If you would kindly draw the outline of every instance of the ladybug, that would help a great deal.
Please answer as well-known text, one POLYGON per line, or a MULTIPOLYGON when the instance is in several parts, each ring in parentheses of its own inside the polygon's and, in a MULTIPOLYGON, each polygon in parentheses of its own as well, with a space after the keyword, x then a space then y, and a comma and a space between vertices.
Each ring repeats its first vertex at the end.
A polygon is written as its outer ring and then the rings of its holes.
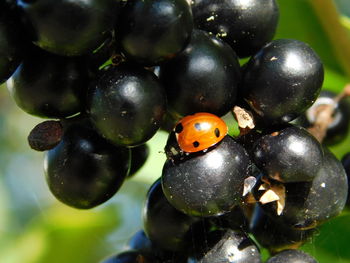
POLYGON ((228 128, 225 122, 220 118, 214 114, 201 112, 190 115, 183 118, 177 123, 174 130, 178 144, 182 151, 189 153, 198 152, 206 149, 216 144, 222 140, 228 132, 228 128))

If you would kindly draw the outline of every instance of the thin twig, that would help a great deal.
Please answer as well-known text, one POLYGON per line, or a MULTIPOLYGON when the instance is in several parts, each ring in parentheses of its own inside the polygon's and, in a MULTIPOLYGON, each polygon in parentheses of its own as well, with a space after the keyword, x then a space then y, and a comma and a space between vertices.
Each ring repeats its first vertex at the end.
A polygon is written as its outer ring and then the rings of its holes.
POLYGON ((347 84, 344 88, 342 92, 335 97, 332 104, 323 105, 319 105, 316 110, 315 113, 316 114, 314 123, 313 124, 308 130, 319 142, 322 142, 326 136, 328 127, 330 126, 334 119, 334 112, 338 103, 343 99, 346 97, 350 96, 350 84, 347 84))

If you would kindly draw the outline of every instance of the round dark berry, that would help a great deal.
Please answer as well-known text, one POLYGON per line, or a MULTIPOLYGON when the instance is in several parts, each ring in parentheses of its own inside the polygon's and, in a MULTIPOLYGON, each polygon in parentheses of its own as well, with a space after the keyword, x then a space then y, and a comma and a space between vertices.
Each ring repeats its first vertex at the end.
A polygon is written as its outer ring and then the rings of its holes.
POLYGON ((279 16, 279 11, 278 6, 275 0, 267 0, 263 1, 259 0, 242 1, 238 0, 195 0, 191 2, 194 19, 195 27, 212 33, 228 43, 235 51, 239 57, 245 57, 253 55, 263 46, 267 43, 272 40, 276 30, 279 16))
POLYGON ((191 154, 182 160, 178 161, 171 159, 167 160, 163 168, 162 177, 162 184, 164 193, 169 202, 177 209, 187 214, 195 216, 209 216, 220 215, 228 212, 241 202, 243 193, 244 181, 251 174, 251 163, 249 157, 244 148, 234 141, 230 136, 226 136, 223 140, 214 147, 206 152, 200 152, 191 154))
POLYGON ((274 254, 285 249, 296 248, 300 247, 303 244, 311 240, 312 237, 315 232, 315 229, 304 230, 300 230, 296 229, 291 226, 283 224, 276 216, 272 217, 267 216, 259 205, 257 205, 254 210, 250 225, 250 229, 255 238, 260 245, 270 251, 270 253, 274 254))
POLYGON ((260 132, 256 130, 258 129, 254 129, 248 132, 249 133, 243 134, 241 135, 236 138, 236 141, 243 146, 248 153, 253 157, 254 149, 254 144, 264 135, 266 135, 267 129, 264 130, 264 132, 260 132))
POLYGON ((244 70, 243 81, 240 92, 249 103, 252 109, 258 114, 264 118, 266 123, 289 122, 301 114, 314 103, 318 96, 323 82, 324 74, 323 66, 321 61, 317 54, 305 43, 296 40, 280 39, 271 42, 265 46, 255 55, 250 59, 244 70))
POLYGON ((137 67, 124 64, 116 67, 112 66, 103 73, 94 85, 90 88, 88 96, 88 111, 92 121, 100 133, 115 144, 129 146, 136 146, 144 143, 152 137, 156 133, 160 126, 166 109, 166 97, 163 88, 155 75, 151 72, 142 68, 137 67))
POLYGON ((120 28, 120 32, 117 37, 126 56, 140 63, 150 65, 154 65, 173 57, 184 48, 188 41, 193 27, 192 13, 190 6, 186 0, 135 0, 129 1, 123 9, 119 24, 120 28))
POLYGON ((25 38, 25 33, 23 28, 20 23, 20 19, 18 14, 11 10, 6 6, 0 6, 1 10, 0 11, 0 84, 6 81, 14 72, 19 65, 22 59, 25 52, 29 45, 28 41, 25 38))
POLYGON ((220 216, 217 216, 209 218, 211 224, 217 228, 228 228, 234 230, 248 232, 249 230, 249 220, 247 216, 244 211, 244 208, 240 206, 235 206, 231 211, 227 213, 220 216))
POLYGON ((232 230, 216 230, 208 233, 205 238, 199 238, 194 237, 195 246, 194 256, 190 257, 187 263, 220 263, 224 262, 247 263, 260 263, 262 262, 259 250, 252 240, 248 237, 242 232, 236 232, 232 230))
POLYGON ((129 241, 127 245, 127 249, 130 250, 135 250, 152 255, 156 259, 163 263, 184 263, 186 262, 186 258, 187 253, 183 253, 183 251, 175 252, 176 251, 163 250, 161 247, 157 246, 148 238, 143 230, 139 230, 139 231, 135 233, 129 241))
POLYGON ((287 250, 280 252, 269 259, 266 263, 297 263, 319 263, 314 258, 305 252, 298 250, 290 249, 292 250, 287 250))
POLYGON ((160 79, 164 84, 167 94, 170 110, 180 116, 184 116, 199 112, 208 112, 219 116, 223 115, 233 108, 236 99, 237 87, 240 77, 239 63, 235 54, 231 47, 219 39, 203 31, 198 30, 194 30, 191 37, 191 41, 183 51, 173 59, 166 63, 160 66, 160 79))
POLYGON ((142 145, 135 147, 130 148, 131 152, 131 166, 130 168, 129 177, 133 175, 143 166, 147 159, 149 155, 149 148, 147 144, 142 144, 142 145))
POLYGON ((317 171, 321 168, 323 160, 323 152, 322 147, 316 139, 303 128, 295 126, 288 126, 284 128, 267 135, 260 137, 256 142, 253 149, 253 156, 254 162, 263 173, 273 179, 283 182, 296 182, 311 181, 315 178, 317 171))
POLYGON ((139 230, 134 234, 128 242, 127 247, 131 249, 132 250, 136 250, 140 251, 151 252, 153 248, 152 247, 154 246, 151 240, 148 238, 143 230, 139 230))
MULTIPOLYGON (((278 217, 283 223, 291 226, 297 229, 308 229, 313 228, 321 224, 338 215, 344 208, 346 202, 348 191, 348 183, 346 174, 341 163, 329 150, 325 149, 325 154, 322 165, 312 182, 308 182, 288 183, 284 184, 285 188, 285 205, 283 211, 278 217)), ((267 214, 272 217, 276 217, 276 203, 274 202, 262 205, 262 207, 267 214)))
POLYGON ((28 54, 11 78, 7 83, 8 88, 17 105, 26 112, 33 115, 46 118, 62 118, 70 116, 82 111, 85 99, 85 94, 87 89, 88 79, 88 71, 84 60, 80 58, 69 58, 55 55, 39 49, 35 48, 28 54))
POLYGON ((169 133, 173 131, 174 127, 179 119, 174 116, 173 116, 168 112, 167 112, 164 117, 164 119, 162 124, 161 129, 166 132, 169 133))
POLYGON ((89 126, 83 125, 79 122, 69 126, 65 131, 61 142, 54 148, 46 153, 44 164, 46 179, 49 187, 52 193, 57 199, 70 206, 82 209, 88 209, 103 203, 112 197, 120 187, 128 173, 130 165, 130 150, 123 147, 117 147, 108 142, 100 136, 89 126))
POLYGON ((21 8, 32 28, 34 43, 44 49, 56 54, 74 56, 84 54, 90 52, 99 47, 108 36, 108 32, 112 31, 118 14, 118 1, 108 0, 73 1, 67 0, 38 0, 34 1, 22 0, 17 0, 18 4, 21 8))
POLYGON ((156 245, 166 250, 177 251, 186 250, 191 241, 192 241, 189 235, 191 234, 191 227, 200 220, 200 218, 192 217, 181 212, 173 207, 168 201, 164 195, 160 180, 157 180, 150 189, 147 195, 143 213, 144 229, 146 234, 152 242, 156 245))

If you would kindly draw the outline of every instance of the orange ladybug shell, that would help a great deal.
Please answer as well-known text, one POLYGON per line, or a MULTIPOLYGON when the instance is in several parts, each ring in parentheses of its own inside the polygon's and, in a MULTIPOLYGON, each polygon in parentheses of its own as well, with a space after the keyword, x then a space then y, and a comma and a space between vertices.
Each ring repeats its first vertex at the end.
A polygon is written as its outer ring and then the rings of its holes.
POLYGON ((228 132, 228 128, 226 124, 222 119, 215 115, 210 113, 196 113, 196 114, 187 116, 181 119, 176 125, 174 130, 176 135, 177 141, 181 149, 185 152, 191 153, 201 151, 206 149, 216 144, 222 140, 228 132))

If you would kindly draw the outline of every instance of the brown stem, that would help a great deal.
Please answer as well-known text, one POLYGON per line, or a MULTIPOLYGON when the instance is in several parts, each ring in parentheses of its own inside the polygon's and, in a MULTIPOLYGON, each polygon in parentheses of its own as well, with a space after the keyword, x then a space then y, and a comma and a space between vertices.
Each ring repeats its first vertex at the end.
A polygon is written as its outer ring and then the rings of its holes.
POLYGON ((342 92, 336 96, 333 100, 334 103, 326 105, 321 105, 317 107, 315 114, 316 114, 315 121, 311 127, 307 129, 318 141, 322 143, 326 135, 327 131, 328 128, 333 121, 334 119, 334 112, 338 102, 344 98, 350 96, 350 84, 347 84, 344 88, 342 92))
POLYGON ((238 124, 240 131, 240 135, 243 135, 249 133, 249 131, 255 128, 255 125, 253 115, 247 110, 238 106, 235 106, 232 111, 235 118, 238 124))

